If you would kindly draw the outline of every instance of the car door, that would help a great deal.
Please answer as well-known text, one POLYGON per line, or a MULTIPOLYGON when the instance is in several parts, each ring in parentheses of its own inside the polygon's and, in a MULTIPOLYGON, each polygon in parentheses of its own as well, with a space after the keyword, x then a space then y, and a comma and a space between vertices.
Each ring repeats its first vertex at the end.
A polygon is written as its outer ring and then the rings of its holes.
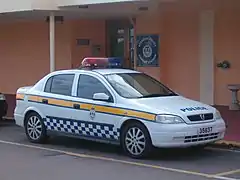
POLYGON ((73 105, 71 99, 70 101, 72 94, 75 75, 76 74, 73 73, 69 74, 59 74, 51 76, 46 82, 44 89, 44 93, 43 91, 40 96, 41 102, 39 106, 40 110, 45 116, 45 126, 46 124, 48 130, 51 130, 63 132, 71 132, 71 128, 69 125, 71 124, 70 120, 72 117, 73 109, 73 105))
POLYGON ((82 135, 92 138, 99 139, 114 141, 118 140, 119 136, 119 132, 116 126, 118 121, 122 118, 111 113, 111 112, 115 106, 115 100, 113 94, 110 89, 106 84, 100 77, 88 74, 80 74, 77 85, 76 92, 76 101, 80 103, 80 109, 75 111, 73 115, 75 119, 79 121, 82 128, 82 135), (93 93, 105 93, 110 97, 111 101, 109 102, 99 101, 93 100, 93 93))

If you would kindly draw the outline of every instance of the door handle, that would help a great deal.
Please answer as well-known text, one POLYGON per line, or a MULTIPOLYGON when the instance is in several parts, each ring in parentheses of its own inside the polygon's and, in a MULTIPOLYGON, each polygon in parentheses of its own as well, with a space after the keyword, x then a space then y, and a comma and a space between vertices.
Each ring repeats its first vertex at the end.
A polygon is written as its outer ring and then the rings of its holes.
POLYGON ((80 104, 73 104, 74 109, 80 109, 80 104))
POLYGON ((42 99, 42 101, 44 104, 48 104, 48 100, 46 99, 42 99))

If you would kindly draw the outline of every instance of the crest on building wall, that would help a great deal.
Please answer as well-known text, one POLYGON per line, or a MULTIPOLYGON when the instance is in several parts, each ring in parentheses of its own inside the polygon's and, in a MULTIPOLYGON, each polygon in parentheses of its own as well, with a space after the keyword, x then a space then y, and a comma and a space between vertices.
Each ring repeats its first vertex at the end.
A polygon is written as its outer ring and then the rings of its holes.
POLYGON ((147 67, 152 66, 154 67, 159 66, 159 35, 137 35, 137 66, 142 66, 140 67, 149 66, 147 67))

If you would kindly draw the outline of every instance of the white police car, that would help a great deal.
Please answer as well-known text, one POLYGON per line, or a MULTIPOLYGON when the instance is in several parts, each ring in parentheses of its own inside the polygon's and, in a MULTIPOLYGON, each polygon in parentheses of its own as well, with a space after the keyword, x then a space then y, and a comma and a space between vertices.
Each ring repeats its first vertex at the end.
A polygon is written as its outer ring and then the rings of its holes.
POLYGON ((33 86, 18 88, 16 98, 16 107, 14 113, 16 124, 25 128, 26 134, 28 138, 31 142, 38 143, 44 142, 51 133, 59 133, 69 136, 73 136, 86 139, 114 143, 121 145, 127 154, 134 158, 140 158, 148 155, 153 147, 167 148, 174 147, 180 147, 201 146, 218 140, 223 139, 225 131, 225 123, 220 114, 216 109, 208 105, 180 96, 153 78, 141 72, 125 69, 96 68, 98 66, 105 67, 104 64, 108 63, 108 59, 100 58, 88 58, 83 61, 83 67, 95 66, 95 68, 64 70, 53 72, 47 75, 33 86))

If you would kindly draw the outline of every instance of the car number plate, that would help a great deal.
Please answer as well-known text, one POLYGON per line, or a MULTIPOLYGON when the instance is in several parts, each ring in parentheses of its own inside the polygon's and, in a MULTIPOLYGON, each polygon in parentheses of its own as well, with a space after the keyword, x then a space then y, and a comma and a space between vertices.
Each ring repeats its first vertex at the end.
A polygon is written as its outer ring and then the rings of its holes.
POLYGON ((211 133, 213 129, 212 127, 202 127, 204 128, 199 128, 198 133, 198 135, 211 133))

